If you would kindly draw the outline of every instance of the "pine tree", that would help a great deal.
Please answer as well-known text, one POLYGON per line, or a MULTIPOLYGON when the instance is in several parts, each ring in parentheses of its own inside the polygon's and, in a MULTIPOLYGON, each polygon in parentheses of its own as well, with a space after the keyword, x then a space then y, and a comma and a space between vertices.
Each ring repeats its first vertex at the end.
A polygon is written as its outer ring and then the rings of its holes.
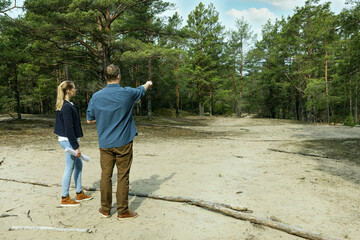
POLYGON ((209 108, 210 116, 213 112, 213 102, 215 87, 218 82, 218 71, 221 55, 223 51, 223 27, 219 22, 219 14, 215 9, 213 4, 209 4, 208 8, 205 8, 205 5, 201 3, 189 14, 187 22, 186 29, 190 35, 188 47, 188 50, 190 58, 191 69, 193 77, 193 81, 196 85, 199 108, 199 115, 204 115, 204 107, 206 95, 209 95, 209 108))
MULTIPOLYGON (((1 84, 2 88, 2 91, 9 89, 14 93, 12 99, 15 99, 17 116, 17 119, 21 119, 21 84, 19 80, 19 66, 27 61, 28 55, 26 50, 28 45, 28 40, 21 33, 20 29, 16 25, 20 20, 15 20, 8 17, 2 17, 0 20, 1 35, 0 36, 0 52, 1 56, 0 64, 4 71, 2 73, 1 79, 4 84, 1 84)), ((11 110, 7 108, 3 110, 11 110)), ((5 98, 6 101, 9 98, 5 98)), ((11 103, 12 101, 8 102, 11 103)))
POLYGON ((231 78, 233 79, 235 96, 236 107, 236 112, 237 116, 241 117, 242 111, 241 107, 242 103, 243 87, 244 67, 245 63, 246 53, 249 49, 248 49, 255 40, 256 37, 251 30, 251 28, 244 18, 236 19, 236 30, 230 31, 228 34, 230 38, 228 42, 228 53, 229 51, 230 64, 233 65, 232 74, 231 78), (238 76, 237 72, 240 74, 238 81, 238 76))
MULTIPOLYGON (((104 0, 100 1, 86 0, 63 1, 49 0, 26 0, 25 7, 27 11, 25 17, 28 23, 24 28, 31 35, 36 39, 40 39, 46 41, 51 42, 53 48, 61 50, 71 65, 74 57, 76 58, 75 64, 92 70, 103 82, 104 78, 104 68, 113 62, 115 48, 117 48, 117 41, 130 33, 135 32, 147 31, 147 25, 134 25, 135 17, 144 15, 151 5, 161 6, 161 0, 104 0)), ((162 11, 168 4, 163 4, 162 11)))

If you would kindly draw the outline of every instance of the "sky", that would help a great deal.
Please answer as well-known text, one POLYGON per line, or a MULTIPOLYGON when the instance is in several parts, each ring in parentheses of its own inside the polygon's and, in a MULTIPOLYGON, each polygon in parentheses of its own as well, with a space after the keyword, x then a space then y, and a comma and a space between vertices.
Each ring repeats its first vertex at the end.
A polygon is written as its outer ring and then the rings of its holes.
MULTIPOLYGON (((249 24, 253 32, 258 35, 258 39, 261 39, 261 27, 270 19, 273 23, 275 19, 281 19, 282 16, 286 17, 293 15, 296 6, 302 7, 306 0, 200 0, 162 0, 165 1, 170 2, 175 4, 175 8, 164 13, 165 16, 171 16, 177 11, 183 20, 183 25, 185 25, 189 14, 195 9, 197 5, 201 2, 207 7, 212 2, 219 15, 219 20, 226 29, 227 30, 235 30, 235 25, 236 19, 243 17, 249 24)), ((346 7, 345 0, 327 0, 331 2, 331 10, 337 14, 346 7)), ((22 12, 20 11, 22 10, 16 9, 7 14, 11 16, 15 16, 22 12)), ((17 5, 20 6, 23 4, 24 0, 17 0, 17 5)), ((321 0, 320 3, 328 2, 325 0, 321 0)))
MULTIPOLYGON (((269 19, 274 23, 274 19, 281 19, 282 16, 286 17, 293 15, 296 6, 304 6, 306 0, 200 0, 166 0, 169 2, 174 3, 176 6, 174 10, 169 10, 164 14, 170 16, 176 12, 183 18, 183 23, 185 26, 189 13, 192 12, 201 1, 206 7, 212 2, 219 15, 219 20, 226 29, 227 30, 235 30, 235 25, 236 19, 244 17, 251 27, 251 30, 258 35, 259 40, 261 37, 261 28, 269 19)), ((331 10, 337 14, 344 8, 346 7, 345 0, 321 0, 320 3, 331 2, 331 10)))

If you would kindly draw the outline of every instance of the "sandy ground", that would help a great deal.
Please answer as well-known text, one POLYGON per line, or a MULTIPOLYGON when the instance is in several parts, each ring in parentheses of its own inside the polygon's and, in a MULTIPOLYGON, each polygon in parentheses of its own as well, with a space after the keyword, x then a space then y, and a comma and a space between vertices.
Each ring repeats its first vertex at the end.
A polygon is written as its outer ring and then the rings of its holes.
MULTIPOLYGON (((131 171, 131 191, 169 196, 179 196, 214 202, 250 207, 254 216, 271 219, 312 231, 343 239, 360 239, 360 166, 355 150, 355 161, 344 154, 333 155, 331 151, 338 152, 335 147, 315 146, 318 140, 335 141, 341 150, 351 145, 357 147, 360 129, 338 126, 303 124, 290 121, 246 118, 193 118, 179 120, 165 119, 152 122, 138 121, 139 134, 134 141, 134 160, 131 171), (319 157, 272 151, 271 149, 297 153, 310 153, 319 157)), ((263 239, 303 239, 284 232, 241 220, 185 203, 171 202, 130 196, 130 209, 139 213, 139 217, 129 221, 117 221, 114 202, 111 218, 104 219, 96 213, 100 205, 100 195, 99 191, 87 192, 95 198, 75 208, 60 208, 61 182, 64 165, 64 154, 52 132, 53 119, 44 119, 40 124, 29 121, 26 127, 6 122, 0 125, 0 178, 52 185, 50 187, 0 180, 0 239, 210 239, 244 239, 248 240, 263 239), (91 229, 93 233, 63 232, 48 230, 26 230, 8 231, 11 226, 41 226, 63 228, 91 229)), ((85 137, 81 140, 81 151, 92 158, 90 162, 84 162, 83 187, 99 187, 100 169, 96 127, 83 124, 85 137)), ((116 170, 112 181, 116 190, 116 170)), ((70 196, 75 197, 75 189, 71 187, 70 196)))

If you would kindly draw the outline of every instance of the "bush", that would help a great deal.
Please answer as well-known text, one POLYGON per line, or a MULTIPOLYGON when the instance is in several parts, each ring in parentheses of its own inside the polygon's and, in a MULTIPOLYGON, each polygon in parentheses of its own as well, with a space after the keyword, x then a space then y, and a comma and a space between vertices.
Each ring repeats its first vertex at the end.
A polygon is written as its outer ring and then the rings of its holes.
POLYGON ((16 102, 15 100, 8 96, 9 92, 11 92, 11 90, 7 87, 0 86, 0 113, 4 113, 6 112, 15 110, 16 102))
POLYGON ((214 114, 217 115, 229 115, 233 113, 233 111, 230 105, 226 103, 221 101, 217 101, 216 103, 215 101, 214 108, 214 114))
POLYGON ((346 126, 350 126, 352 127, 356 125, 354 118, 352 115, 348 115, 350 116, 347 116, 344 122, 345 127, 346 126))

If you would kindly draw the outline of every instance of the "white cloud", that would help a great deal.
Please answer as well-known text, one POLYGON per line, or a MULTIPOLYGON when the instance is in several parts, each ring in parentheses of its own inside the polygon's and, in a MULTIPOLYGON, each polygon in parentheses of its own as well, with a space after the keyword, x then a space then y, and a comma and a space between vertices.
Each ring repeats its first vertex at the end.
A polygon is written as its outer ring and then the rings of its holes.
MULTIPOLYGON (((343 8, 350 7, 345 4, 345 0, 334 0, 332 1, 331 2, 331 7, 332 11, 333 11, 338 14, 339 13, 340 13, 343 8)), ((326 2, 325 0, 324 2, 326 2)))
POLYGON ((266 8, 262 8, 258 9, 254 8, 250 8, 245 10, 241 10, 231 9, 230 11, 226 12, 226 15, 231 16, 235 18, 240 18, 244 17, 244 19, 251 23, 260 24, 264 24, 269 19, 274 20, 277 16, 266 8))
POLYGON ((269 4, 275 7, 283 9, 293 9, 297 6, 301 5, 303 1, 295 0, 262 0, 259 2, 264 2, 269 4))
MULTIPOLYGON (((294 10, 296 6, 300 7, 305 5, 305 0, 256 0, 254 1, 267 3, 277 8, 284 10, 294 10)), ((345 6, 346 8, 345 1, 346 0, 331 0, 331 9, 337 13, 341 11, 345 6)), ((329 1, 330 0, 320 0, 319 4, 322 4, 329 1)))

